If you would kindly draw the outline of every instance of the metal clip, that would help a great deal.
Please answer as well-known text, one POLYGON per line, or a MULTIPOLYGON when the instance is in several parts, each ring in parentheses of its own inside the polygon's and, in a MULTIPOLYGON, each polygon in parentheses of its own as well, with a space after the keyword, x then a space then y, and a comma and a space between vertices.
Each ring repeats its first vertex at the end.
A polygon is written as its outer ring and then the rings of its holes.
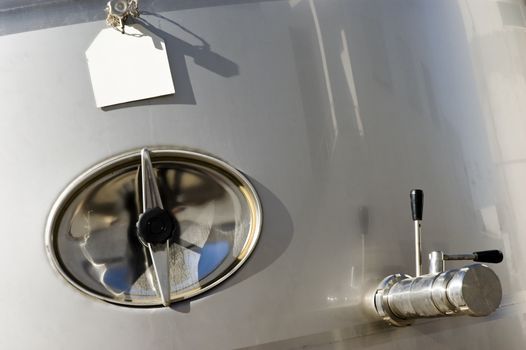
POLYGON ((106 21, 108 25, 115 28, 119 28, 124 35, 124 29, 125 23, 129 16, 135 17, 139 17, 140 14, 138 8, 138 0, 110 0, 107 4, 105 10, 107 14, 106 21))

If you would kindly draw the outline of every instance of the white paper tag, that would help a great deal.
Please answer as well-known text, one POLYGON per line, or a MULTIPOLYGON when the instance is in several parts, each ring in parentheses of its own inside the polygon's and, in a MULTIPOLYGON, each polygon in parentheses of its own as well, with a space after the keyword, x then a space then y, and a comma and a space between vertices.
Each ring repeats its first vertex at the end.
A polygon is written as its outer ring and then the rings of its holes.
POLYGON ((174 87, 164 40, 138 24, 131 26, 127 26, 125 35, 113 28, 106 28, 99 33, 86 52, 86 56, 95 98, 96 106, 101 107, 176 93, 174 87))

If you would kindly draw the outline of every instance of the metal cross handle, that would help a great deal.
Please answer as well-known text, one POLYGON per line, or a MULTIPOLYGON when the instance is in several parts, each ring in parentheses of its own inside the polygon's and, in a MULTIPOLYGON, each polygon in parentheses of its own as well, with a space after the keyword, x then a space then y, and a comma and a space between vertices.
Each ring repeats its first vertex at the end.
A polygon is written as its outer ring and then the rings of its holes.
POLYGON ((164 209, 161 199, 155 173, 152 164, 149 151, 146 149, 142 149, 141 154, 142 199, 142 212, 137 223, 138 235, 140 242, 147 248, 152 261, 156 279, 156 288, 158 296, 160 297, 164 306, 170 305, 170 269, 169 264, 170 248, 169 243, 174 231, 175 227, 174 219, 170 213, 164 209))

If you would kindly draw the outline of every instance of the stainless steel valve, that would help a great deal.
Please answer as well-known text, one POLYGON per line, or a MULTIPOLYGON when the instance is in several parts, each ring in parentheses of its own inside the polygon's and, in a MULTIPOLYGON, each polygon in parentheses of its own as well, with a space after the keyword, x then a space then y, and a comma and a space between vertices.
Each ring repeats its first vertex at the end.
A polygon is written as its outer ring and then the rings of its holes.
POLYGON ((419 318, 460 315, 479 316, 487 316, 496 310, 500 304, 502 296, 502 288, 498 277, 492 269, 482 264, 472 264, 459 269, 444 270, 444 264, 446 260, 472 260, 477 262, 500 263, 503 259, 502 252, 495 250, 475 252, 471 254, 451 255, 436 250, 429 255, 430 263, 429 274, 421 275, 420 243, 423 202, 423 191, 414 189, 411 193, 411 206, 415 223, 416 271, 416 278, 405 274, 396 274, 388 276, 380 283, 374 292, 373 300, 374 308, 378 316, 395 326, 404 326, 409 325, 419 318))

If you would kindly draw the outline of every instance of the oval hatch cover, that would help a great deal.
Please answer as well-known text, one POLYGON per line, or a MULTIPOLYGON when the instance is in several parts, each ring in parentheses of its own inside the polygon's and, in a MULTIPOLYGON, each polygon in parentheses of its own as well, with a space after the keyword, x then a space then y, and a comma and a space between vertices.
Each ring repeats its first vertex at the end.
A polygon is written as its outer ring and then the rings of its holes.
POLYGON ((70 184, 54 205, 46 229, 46 247, 53 265, 65 279, 81 291, 105 301, 128 306, 162 306, 197 295, 217 285, 226 279, 244 263, 254 248, 260 234, 262 219, 261 205, 256 192, 246 177, 233 167, 214 157, 193 151, 168 149, 143 149, 117 156, 93 167, 70 184))

